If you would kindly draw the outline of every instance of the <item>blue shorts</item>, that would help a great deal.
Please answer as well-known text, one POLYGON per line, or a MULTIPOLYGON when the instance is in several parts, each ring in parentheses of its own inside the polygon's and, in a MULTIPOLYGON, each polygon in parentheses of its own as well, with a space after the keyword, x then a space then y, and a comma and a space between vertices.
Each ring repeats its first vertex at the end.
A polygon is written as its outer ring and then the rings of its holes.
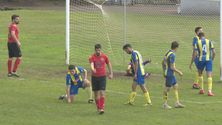
POLYGON ((137 82, 139 86, 140 85, 141 85, 145 83, 145 75, 141 75, 143 76, 137 76, 137 80, 134 79, 133 81, 137 82))
POLYGON ((198 66, 199 58, 197 56, 194 61, 197 68, 198 68, 198 66))
POLYGON ((170 87, 176 84, 177 82, 176 77, 174 76, 166 76, 166 86, 169 87, 170 87))
POLYGON ((199 70, 203 71, 204 69, 205 66, 205 70, 208 71, 212 71, 213 66, 212 65, 212 60, 208 61, 199 61, 198 64, 198 70, 199 70))
POLYGON ((84 81, 80 82, 77 83, 79 84, 72 86, 71 85, 70 91, 70 95, 74 95, 78 94, 78 89, 81 88, 86 89, 82 87, 82 85, 84 81))

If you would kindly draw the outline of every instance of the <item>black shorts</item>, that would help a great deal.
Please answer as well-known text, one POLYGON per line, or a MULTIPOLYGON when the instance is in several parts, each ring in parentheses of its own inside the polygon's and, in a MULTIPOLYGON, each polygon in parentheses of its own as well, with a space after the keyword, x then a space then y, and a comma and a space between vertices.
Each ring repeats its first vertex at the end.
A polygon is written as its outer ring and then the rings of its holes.
POLYGON ((8 42, 8 48, 9 58, 14 57, 22 57, 21 51, 20 48, 19 48, 17 43, 13 42, 8 42))
POLYGON ((94 91, 105 90, 106 88, 106 74, 105 76, 97 77, 92 76, 92 90, 94 91))

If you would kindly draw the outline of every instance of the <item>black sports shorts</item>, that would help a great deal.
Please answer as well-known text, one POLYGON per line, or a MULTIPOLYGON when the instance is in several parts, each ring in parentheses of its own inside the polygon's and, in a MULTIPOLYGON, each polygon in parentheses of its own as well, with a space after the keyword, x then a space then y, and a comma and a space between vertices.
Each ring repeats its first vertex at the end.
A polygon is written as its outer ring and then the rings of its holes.
POLYGON ((97 77, 92 76, 92 90, 94 91, 105 90, 106 88, 106 74, 105 76, 97 77))
POLYGON ((17 43, 13 42, 8 42, 8 48, 9 58, 14 57, 22 57, 21 51, 20 48, 19 48, 17 43))

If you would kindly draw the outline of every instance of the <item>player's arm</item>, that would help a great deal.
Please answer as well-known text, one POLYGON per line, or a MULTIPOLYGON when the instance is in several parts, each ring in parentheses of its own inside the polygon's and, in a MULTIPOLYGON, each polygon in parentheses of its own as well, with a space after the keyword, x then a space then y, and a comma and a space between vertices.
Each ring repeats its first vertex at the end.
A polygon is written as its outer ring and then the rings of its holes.
POLYGON ((17 38, 16 39, 15 31, 13 30, 11 30, 11 35, 14 40, 15 40, 19 47, 21 46, 21 44, 17 38))
POLYGON ((193 55, 191 61, 189 68, 192 69, 192 65, 198 53, 198 52, 199 51, 195 50, 193 55))
POLYGON ((177 67, 174 66, 174 63, 170 63, 170 67, 172 71, 173 70, 175 72, 176 72, 181 76, 184 74, 175 68, 177 67))
POLYGON ((126 73, 127 71, 127 74, 130 74, 130 71, 131 65, 128 65, 127 69, 126 73))
POLYGON ((96 73, 96 69, 94 67, 94 63, 92 61, 90 64, 91 69, 93 73, 96 73))
POLYGON ((164 59, 162 62, 162 67, 164 73, 164 59))
POLYGON ((110 79, 113 78, 113 73, 111 63, 106 64, 108 65, 108 68, 110 72, 110 76, 109 77, 110 79))
POLYGON ((212 58, 212 62, 214 60, 216 53, 215 49, 212 49, 212 54, 213 52, 212 58))
POLYGON ((83 74, 84 72, 84 79, 87 79, 87 70, 84 69, 83 74))
POLYGON ((162 62, 163 75, 163 77, 167 77, 165 76, 164 65, 164 59, 162 62))
POLYGON ((138 69, 138 61, 135 61, 135 70, 134 79, 138 80, 137 79, 137 75, 138 69))
POLYGON ((71 102, 70 93, 70 89, 71 85, 67 85, 66 89, 67 91, 67 100, 69 104, 71 102))

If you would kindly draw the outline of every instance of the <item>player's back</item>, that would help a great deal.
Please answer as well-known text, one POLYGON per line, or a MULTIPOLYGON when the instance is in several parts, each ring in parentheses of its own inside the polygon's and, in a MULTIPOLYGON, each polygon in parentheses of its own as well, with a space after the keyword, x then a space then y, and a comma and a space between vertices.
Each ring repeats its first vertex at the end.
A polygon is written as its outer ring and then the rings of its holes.
POLYGON ((170 67, 170 63, 171 63, 175 64, 174 60, 175 62, 175 55, 172 50, 170 50, 165 54, 164 61, 164 72, 165 76, 174 76, 175 75, 174 72, 170 67))
POLYGON ((15 35, 18 40, 18 34, 19 32, 16 24, 12 23, 9 27, 9 33, 8 38, 8 42, 17 42, 12 38, 11 33, 12 30, 15 31, 15 35))
POLYGON ((208 61, 212 60, 211 54, 211 50, 214 49, 214 45, 213 45, 212 41, 211 41, 207 39, 203 38, 201 39, 197 42, 195 46, 195 50, 197 50, 199 54, 199 61, 208 61))
POLYGON ((142 56, 141 55, 138 51, 134 50, 133 49, 132 56, 134 67, 134 71, 135 69, 135 62, 138 61, 138 73, 137 71, 138 75, 145 75, 145 71, 144 66, 142 62, 144 62, 142 60, 142 56))

